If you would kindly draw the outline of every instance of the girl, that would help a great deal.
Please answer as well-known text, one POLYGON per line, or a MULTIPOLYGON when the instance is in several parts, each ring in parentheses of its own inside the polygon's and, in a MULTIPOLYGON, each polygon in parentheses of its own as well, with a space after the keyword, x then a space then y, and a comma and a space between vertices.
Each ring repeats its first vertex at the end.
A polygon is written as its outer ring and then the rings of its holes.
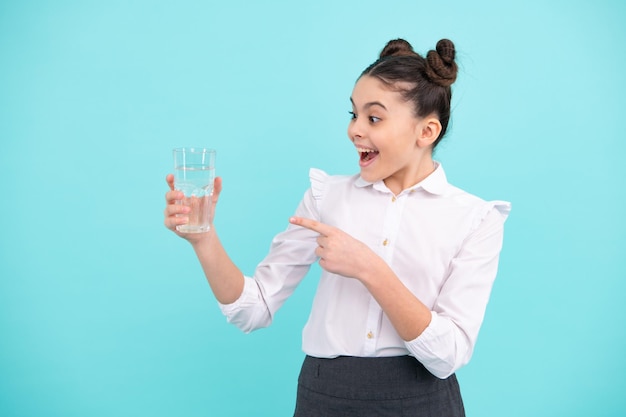
MULTIPOLYGON (((184 196, 173 188, 173 176, 166 177, 171 190, 166 194, 165 225, 191 243, 227 320, 247 332, 270 325, 275 313, 317 260, 323 271, 309 318, 303 332, 303 351, 307 353, 299 376, 295 416, 465 416, 455 372, 470 360, 497 270, 505 220, 511 207, 507 202, 482 200, 449 184, 441 164, 433 160, 433 151, 445 134, 450 116, 451 84, 456 80, 455 45, 444 38, 425 58, 416 53, 407 41, 399 39, 388 42, 377 60, 360 75, 351 95, 352 112, 347 134, 357 151, 360 174, 351 176, 330 176, 314 168, 310 172, 311 184, 286 230, 275 237, 268 256, 259 264, 252 277, 245 277, 229 258, 219 240, 215 228, 204 234, 180 234, 174 229, 187 221, 188 208, 175 203, 184 196)), ((221 190, 221 178, 215 179, 214 209, 221 190)))

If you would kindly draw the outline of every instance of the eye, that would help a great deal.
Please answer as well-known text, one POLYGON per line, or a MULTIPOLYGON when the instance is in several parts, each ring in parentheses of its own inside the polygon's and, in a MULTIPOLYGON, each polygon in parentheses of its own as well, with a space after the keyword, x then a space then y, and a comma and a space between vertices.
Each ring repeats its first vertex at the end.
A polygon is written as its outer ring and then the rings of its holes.
POLYGON ((379 122, 381 119, 377 117, 373 116, 370 116, 369 118, 370 122, 374 124, 379 122))
POLYGON ((356 119, 356 115, 353 111, 349 111, 349 113, 351 116, 351 120, 355 120, 356 119))

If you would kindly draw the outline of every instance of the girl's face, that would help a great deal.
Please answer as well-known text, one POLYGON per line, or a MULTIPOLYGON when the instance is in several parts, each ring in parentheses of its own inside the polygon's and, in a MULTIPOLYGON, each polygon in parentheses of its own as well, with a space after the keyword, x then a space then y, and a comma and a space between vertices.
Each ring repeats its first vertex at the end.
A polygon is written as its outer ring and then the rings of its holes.
POLYGON ((375 77, 365 75, 359 79, 354 88, 351 99, 353 116, 348 127, 348 136, 355 146, 360 158, 359 163, 362 178, 370 183, 383 180, 388 188, 396 194, 420 181, 433 171, 431 152, 429 129, 432 128, 433 118, 420 118, 415 116, 412 103, 404 100, 399 92, 391 90, 375 77))

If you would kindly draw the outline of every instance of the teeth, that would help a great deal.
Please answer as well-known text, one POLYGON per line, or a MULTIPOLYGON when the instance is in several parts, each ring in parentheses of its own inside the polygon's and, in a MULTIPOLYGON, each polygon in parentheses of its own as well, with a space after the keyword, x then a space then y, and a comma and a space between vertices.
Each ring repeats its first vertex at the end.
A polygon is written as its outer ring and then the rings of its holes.
POLYGON ((360 153, 364 153, 377 152, 376 150, 363 148, 357 148, 357 151, 360 153))

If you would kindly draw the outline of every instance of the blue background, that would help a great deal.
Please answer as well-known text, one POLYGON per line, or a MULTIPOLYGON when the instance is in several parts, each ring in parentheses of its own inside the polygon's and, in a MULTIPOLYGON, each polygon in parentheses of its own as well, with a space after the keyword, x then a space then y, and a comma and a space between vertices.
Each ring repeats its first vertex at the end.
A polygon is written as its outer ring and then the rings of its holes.
POLYGON ((227 249, 244 272, 251 273, 268 249, 272 236, 284 228, 308 185, 308 168, 314 166, 335 174, 357 173, 356 155, 346 136, 351 89, 357 77, 390 38, 405 37, 423 54, 445 36, 456 42, 461 73, 454 88, 452 128, 435 157, 445 165, 450 182, 484 198, 512 200, 500 270, 472 362, 459 372, 468 416, 626 416, 625 377, 626 368, 625 227, 624 111, 626 48, 626 7, 622 1, 336 1, 87 1, 4 1, 0 2, 0 166, 2 170, 0 216, 0 416, 287 416, 293 412, 296 382, 301 361, 300 336, 316 285, 318 266, 280 311, 271 327, 246 336, 224 321, 189 245, 162 227, 166 174, 172 170, 171 148, 188 144, 217 148, 217 167, 225 186, 215 221, 227 249))

